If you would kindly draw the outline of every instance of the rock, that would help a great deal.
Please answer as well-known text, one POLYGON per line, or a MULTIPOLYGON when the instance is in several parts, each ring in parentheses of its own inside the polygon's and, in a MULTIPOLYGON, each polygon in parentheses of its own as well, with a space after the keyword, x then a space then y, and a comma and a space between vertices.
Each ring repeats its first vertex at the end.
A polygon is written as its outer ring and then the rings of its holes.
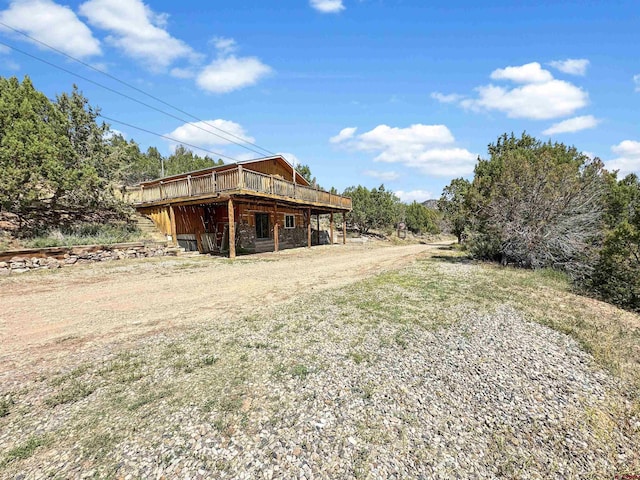
POLYGON ((67 265, 72 265, 78 262, 78 257, 74 256, 70 256, 63 262, 67 265))
POLYGON ((50 257, 46 259, 46 267, 50 269, 61 268, 61 266, 60 261, 52 257, 50 257))

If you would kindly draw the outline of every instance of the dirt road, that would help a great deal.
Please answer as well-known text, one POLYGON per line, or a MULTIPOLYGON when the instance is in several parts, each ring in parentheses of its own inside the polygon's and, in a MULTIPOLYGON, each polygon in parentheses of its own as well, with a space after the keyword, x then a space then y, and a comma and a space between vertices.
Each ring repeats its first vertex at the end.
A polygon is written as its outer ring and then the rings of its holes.
POLYGON ((63 360, 65 356, 101 345, 128 341, 148 332, 188 326, 197 322, 215 321, 217 316, 241 317, 258 312, 278 303, 293 299, 304 292, 340 287, 386 270, 400 268, 420 256, 428 255, 435 251, 435 245, 390 246, 349 244, 290 250, 274 254, 266 254, 244 257, 232 261, 216 257, 168 258, 114 262, 96 265, 65 268, 60 271, 9 277, 0 280, 0 378, 24 370, 27 364, 38 364, 63 360))

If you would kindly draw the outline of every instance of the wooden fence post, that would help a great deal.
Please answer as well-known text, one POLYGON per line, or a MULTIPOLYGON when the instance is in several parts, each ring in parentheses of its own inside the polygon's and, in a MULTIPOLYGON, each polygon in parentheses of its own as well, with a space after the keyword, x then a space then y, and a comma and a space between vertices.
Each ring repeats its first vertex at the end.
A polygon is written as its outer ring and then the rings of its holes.
POLYGON ((235 229, 235 225, 234 210, 233 199, 230 197, 228 201, 228 210, 229 232, 229 258, 232 259, 236 257, 235 238, 236 234, 235 229))
POLYGON ((312 236, 311 221, 311 210, 312 209, 308 208, 307 227, 307 232, 308 248, 311 248, 312 241, 311 234, 312 236))
POLYGON ((346 212, 343 212, 342 216, 343 224, 343 244, 346 244, 346 212))
POLYGON ((330 214, 330 242, 328 242, 332 245, 334 242, 334 214, 332 211, 330 214))
POLYGON ((175 214, 174 207, 171 205, 169 205, 169 209, 170 227, 171 231, 172 243, 175 247, 176 246, 178 245, 177 236, 177 230, 175 214))
POLYGON ((277 203, 274 203, 274 251, 277 252, 279 251, 279 233, 278 220, 277 203))

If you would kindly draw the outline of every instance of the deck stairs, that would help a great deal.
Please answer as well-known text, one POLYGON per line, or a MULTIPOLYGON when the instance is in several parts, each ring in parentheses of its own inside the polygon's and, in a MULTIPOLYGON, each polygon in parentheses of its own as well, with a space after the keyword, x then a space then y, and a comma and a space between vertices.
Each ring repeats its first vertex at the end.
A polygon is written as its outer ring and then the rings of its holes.
POLYGON ((161 242, 166 242, 167 240, 166 236, 159 230, 151 219, 145 215, 136 212, 132 217, 132 219, 138 229, 146 239, 147 238, 150 240, 161 242))

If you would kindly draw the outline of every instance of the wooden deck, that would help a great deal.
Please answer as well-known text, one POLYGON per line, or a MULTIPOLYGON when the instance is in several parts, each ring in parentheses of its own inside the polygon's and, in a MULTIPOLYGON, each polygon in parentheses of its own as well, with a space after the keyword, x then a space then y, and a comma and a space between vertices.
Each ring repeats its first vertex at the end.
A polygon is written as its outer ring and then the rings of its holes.
POLYGON ((265 174, 246 169, 239 165, 237 168, 219 172, 213 172, 202 174, 195 173, 177 178, 144 183, 127 192, 127 197, 134 206, 139 207, 173 204, 179 203, 183 204, 199 202, 205 203, 216 198, 224 199, 231 196, 246 195, 262 197, 290 203, 321 208, 333 211, 351 211, 352 203, 350 198, 335 194, 311 187, 300 185, 283 179, 277 176, 265 174))

